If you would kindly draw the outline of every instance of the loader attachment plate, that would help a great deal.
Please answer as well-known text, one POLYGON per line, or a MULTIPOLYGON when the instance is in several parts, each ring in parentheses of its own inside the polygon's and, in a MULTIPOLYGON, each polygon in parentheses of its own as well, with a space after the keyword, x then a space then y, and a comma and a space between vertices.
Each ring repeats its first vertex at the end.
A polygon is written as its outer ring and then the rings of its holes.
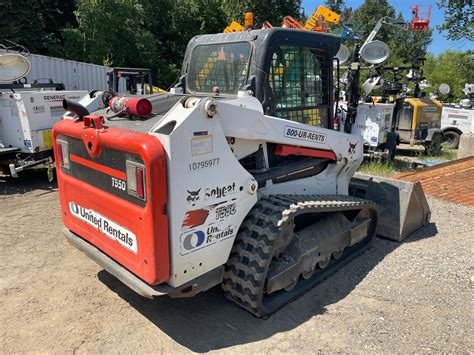
POLYGON ((377 231, 377 235, 386 238, 397 241, 401 241, 417 230, 430 222, 431 212, 420 182, 409 182, 398 180, 361 174, 357 173, 351 181, 350 186, 350 194, 357 197, 373 201, 379 206, 379 222, 377 231))

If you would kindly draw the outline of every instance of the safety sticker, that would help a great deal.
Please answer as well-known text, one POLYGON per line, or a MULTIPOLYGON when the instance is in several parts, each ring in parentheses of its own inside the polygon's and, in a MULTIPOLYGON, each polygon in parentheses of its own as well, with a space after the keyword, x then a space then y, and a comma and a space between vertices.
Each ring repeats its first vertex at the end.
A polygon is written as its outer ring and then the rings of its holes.
POLYGON ((191 142, 192 156, 197 156, 211 153, 213 152, 213 148, 212 135, 205 135, 201 136, 196 136, 192 138, 191 142))

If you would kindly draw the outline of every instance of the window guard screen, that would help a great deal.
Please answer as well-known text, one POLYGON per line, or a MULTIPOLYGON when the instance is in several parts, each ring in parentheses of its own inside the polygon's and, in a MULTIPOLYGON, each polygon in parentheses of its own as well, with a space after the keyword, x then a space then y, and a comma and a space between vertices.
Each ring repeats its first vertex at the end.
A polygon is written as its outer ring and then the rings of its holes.
POLYGON ((330 62, 324 50, 285 45, 279 47, 273 54, 270 66, 269 77, 269 84, 271 91, 271 113, 277 117, 316 126, 327 126, 329 110, 329 66, 330 62))
POLYGON ((213 88, 217 87, 222 94, 237 94, 240 88, 244 86, 247 79, 251 47, 249 42, 236 42, 231 43, 204 45, 195 46, 191 55, 189 67, 186 80, 188 91, 193 92, 213 92, 213 88))

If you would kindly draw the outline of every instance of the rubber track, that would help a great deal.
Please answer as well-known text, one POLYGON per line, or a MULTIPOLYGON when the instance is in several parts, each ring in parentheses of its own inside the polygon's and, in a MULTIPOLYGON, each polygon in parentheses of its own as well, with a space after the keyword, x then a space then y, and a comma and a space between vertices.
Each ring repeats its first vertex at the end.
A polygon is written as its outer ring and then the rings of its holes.
POLYGON ((342 195, 277 195, 265 196, 261 195, 259 200, 247 216, 240 228, 228 261, 226 265, 222 286, 226 297, 252 313, 258 317, 266 318, 279 308, 268 310, 263 303, 265 280, 274 253, 273 248, 274 244, 284 232, 288 233, 288 226, 298 214, 309 213, 336 212, 368 208, 376 211, 376 205, 369 201, 342 195))

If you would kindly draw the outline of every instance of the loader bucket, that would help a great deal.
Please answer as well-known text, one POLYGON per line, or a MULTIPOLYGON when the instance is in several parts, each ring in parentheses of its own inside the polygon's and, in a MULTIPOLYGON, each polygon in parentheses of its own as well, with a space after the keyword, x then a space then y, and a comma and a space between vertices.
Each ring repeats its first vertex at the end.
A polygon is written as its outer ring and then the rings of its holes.
POLYGON ((376 202, 379 208, 379 221, 376 235, 393 240, 401 241, 414 232, 429 223, 431 215, 430 209, 421 185, 419 182, 409 182, 379 177, 356 173, 350 184, 350 194, 354 196, 370 200, 376 202))

